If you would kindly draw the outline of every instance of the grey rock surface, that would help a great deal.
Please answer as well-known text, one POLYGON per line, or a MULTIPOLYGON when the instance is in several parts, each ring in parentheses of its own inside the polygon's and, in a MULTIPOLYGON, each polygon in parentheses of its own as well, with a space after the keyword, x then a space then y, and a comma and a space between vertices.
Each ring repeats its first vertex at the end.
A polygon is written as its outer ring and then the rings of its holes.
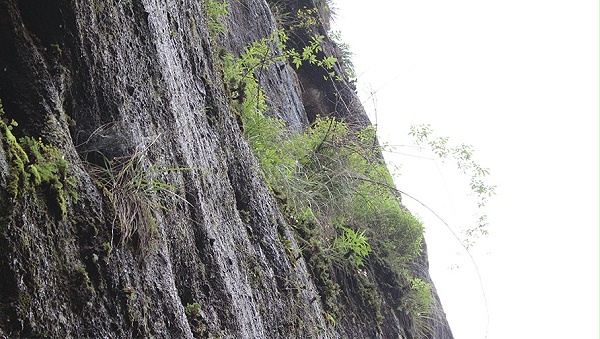
MULTIPOLYGON (((391 304, 383 306, 384 322, 379 324, 362 306, 349 302, 347 315, 334 326, 329 323, 310 272, 303 257, 290 256, 288 250, 299 251, 292 229, 266 185, 244 136, 222 81, 215 45, 237 55, 251 42, 274 32, 276 22, 266 1, 229 0, 230 15, 223 22, 228 32, 211 38, 202 1, 133 0, 129 1, 30 0, 0 0, 0 95, 7 117, 20 123, 13 133, 33 136, 59 148, 74 174, 74 196, 68 198, 65 218, 37 192, 24 190, 14 199, 4 188, 0 192, 0 337, 137 338, 412 338, 409 319, 403 319, 391 304), (181 168, 152 174, 173 187, 177 195, 165 198, 167 209, 154 209, 156 240, 148 244, 134 237, 131 245, 121 244, 109 195, 98 188, 85 163, 91 153, 112 159, 130 156, 137 152, 144 153, 140 161, 146 168, 181 168), (199 312, 185 315, 186 306, 199 304, 199 312)), ((301 130, 319 114, 333 115, 364 126, 370 124, 352 89, 342 81, 335 89, 321 81, 312 69, 296 70, 285 63, 260 72, 259 79, 267 95, 270 115, 284 119, 291 128, 301 130), (332 106, 334 89, 348 104, 344 107, 332 106)), ((0 183, 4 185, 9 174, 8 145, 0 153, 0 183)), ((313 1, 291 2, 291 6, 314 5, 313 1)), ((334 46, 326 40, 325 53, 335 53, 334 46)), ((450 331, 434 338, 453 338, 450 331)), ((448 327, 442 311, 439 319, 448 327)))

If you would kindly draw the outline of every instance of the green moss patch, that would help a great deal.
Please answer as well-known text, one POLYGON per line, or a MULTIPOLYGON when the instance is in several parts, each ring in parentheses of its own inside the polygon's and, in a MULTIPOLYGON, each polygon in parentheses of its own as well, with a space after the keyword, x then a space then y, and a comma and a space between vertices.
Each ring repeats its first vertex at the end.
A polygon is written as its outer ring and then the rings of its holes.
POLYGON ((16 198, 26 190, 39 190, 46 198, 49 209, 54 210, 61 219, 65 217, 67 212, 66 198, 68 194, 66 189, 71 187, 69 191, 72 198, 76 198, 73 188, 74 184, 73 178, 68 176, 68 163, 63 157, 59 149, 53 146, 43 143, 41 139, 37 139, 27 136, 17 139, 12 132, 13 128, 19 125, 16 121, 5 119, 3 107, 0 102, 0 130, 4 135, 4 142, 8 155, 9 170, 6 188, 11 198, 16 198))

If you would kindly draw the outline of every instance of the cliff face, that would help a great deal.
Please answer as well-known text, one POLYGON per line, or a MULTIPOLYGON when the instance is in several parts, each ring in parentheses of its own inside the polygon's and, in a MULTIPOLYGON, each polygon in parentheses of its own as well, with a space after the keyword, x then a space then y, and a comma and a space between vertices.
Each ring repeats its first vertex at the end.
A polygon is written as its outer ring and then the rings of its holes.
MULTIPOLYGON (((274 190, 269 188, 246 138, 234 95, 241 90, 224 81, 223 55, 240 56, 252 42, 272 36, 277 27, 288 28, 291 48, 302 49, 313 33, 326 36, 324 4, 296 0, 285 4, 260 1, 229 1, 225 13, 218 13, 220 3, 212 1, 158 1, 0 0, 0 97, 2 109, 0 161, 0 338, 29 337, 103 338, 143 337, 172 338, 210 337, 241 338, 314 337, 453 338, 438 300, 434 297, 432 319, 419 320, 399 306, 403 287, 396 286, 401 279, 369 257, 362 273, 373 285, 375 307, 364 302, 352 277, 333 266, 322 268, 343 291, 333 299, 340 309, 336 316, 326 303, 320 273, 310 262, 314 257, 274 190), (301 30, 286 14, 314 8, 319 22, 301 30)), ((361 129, 369 122, 338 64, 328 70, 342 76, 336 81, 324 79, 322 67, 311 66, 296 68, 281 60, 270 67, 259 68, 256 75, 265 96, 268 116, 281 118, 291 130, 301 131, 321 116, 333 116, 361 129)), ((429 282, 424 251, 412 267, 416 275, 429 282)), ((319 55, 337 55, 337 46, 325 37, 319 55)))

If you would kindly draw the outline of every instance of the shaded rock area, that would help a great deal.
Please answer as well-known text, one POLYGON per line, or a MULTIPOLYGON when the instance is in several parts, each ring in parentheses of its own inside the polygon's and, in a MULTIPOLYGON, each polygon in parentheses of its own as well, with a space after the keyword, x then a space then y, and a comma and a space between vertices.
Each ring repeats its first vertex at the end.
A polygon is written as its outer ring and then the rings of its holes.
MULTIPOLYGON (((340 299, 343 316, 333 324, 322 303, 314 277, 299 251, 294 228, 267 186, 244 136, 219 66, 219 49, 239 55, 250 42, 271 35, 277 22, 268 3, 261 0, 229 0, 229 15, 221 20, 227 31, 211 35, 204 1, 127 0, 123 1, 41 0, 0 0, 0 99, 4 108, 0 169, 0 338, 416 338, 410 319, 382 294, 381 321, 352 294, 352 278, 339 273, 338 280, 348 296, 340 299), (128 186, 140 171, 146 171, 169 187, 165 197, 153 202, 150 215, 138 215, 128 242, 122 241, 124 229, 119 226, 119 197, 102 189, 110 183, 133 201, 155 200, 140 188, 144 182, 128 186), (46 152, 50 177, 36 181, 36 168, 46 168, 42 162, 23 167, 24 154, 33 162, 35 146, 46 152), (63 163, 68 164, 68 178, 64 173, 63 163)), ((303 129, 319 115, 333 116, 363 127, 370 123, 347 81, 326 82, 317 68, 295 68, 283 62, 260 72, 258 78, 265 92, 270 115, 281 118, 293 129, 303 129)), ((438 300, 431 338, 453 338, 438 300)), ((301 8, 322 8, 314 1, 290 1, 282 5, 286 13, 301 8)), ((336 46, 326 38, 323 46, 324 54, 336 55, 336 46)), ((425 253, 418 276, 428 278, 425 253)), ((292 36, 292 44, 300 46, 307 36, 292 36)), ((313 28, 326 35, 324 26, 313 28)))

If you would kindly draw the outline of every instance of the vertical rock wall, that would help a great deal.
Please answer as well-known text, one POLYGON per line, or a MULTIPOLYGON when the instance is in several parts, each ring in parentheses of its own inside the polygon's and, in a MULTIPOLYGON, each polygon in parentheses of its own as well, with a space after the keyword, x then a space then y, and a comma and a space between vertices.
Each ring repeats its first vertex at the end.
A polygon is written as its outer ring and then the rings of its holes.
MULTIPOLYGON (((264 181, 241 130, 218 65, 218 47, 238 55, 246 45, 275 31, 275 20, 266 1, 230 1, 226 34, 210 37, 204 1, 128 0, 124 1, 36 0, 0 0, 0 98, 5 110, 0 167, 0 337, 131 338, 176 338, 411 337, 410 330, 391 307, 384 305, 385 323, 378 324, 358 306, 348 307, 348 317, 334 326, 328 321, 307 266, 300 255, 292 231, 264 181), (135 159, 139 169, 178 168, 150 173, 172 187, 173 193, 156 204, 148 228, 154 236, 146 238, 134 235, 129 243, 122 244, 110 195, 98 186, 87 162, 99 162, 98 153, 113 159, 135 159), (16 195, 7 186, 14 176, 15 144, 8 141, 13 134, 16 139, 26 136, 57 149, 67 162, 70 182, 58 191, 51 183, 33 184, 31 168, 24 168, 16 195), (9 129, 12 119, 19 124, 9 129)), ((315 116, 307 113, 302 98, 316 85, 309 73, 295 72, 288 64, 262 71, 260 81, 267 94, 270 114, 284 119, 292 128, 301 129, 315 116)), ((367 124, 362 108, 353 104, 353 109, 337 109, 327 112, 367 124)), ((129 194, 142 200, 149 197, 132 188, 129 194)), ((352 98, 349 86, 339 93, 352 98)), ((331 96, 330 89, 318 89, 325 96, 331 96)))

